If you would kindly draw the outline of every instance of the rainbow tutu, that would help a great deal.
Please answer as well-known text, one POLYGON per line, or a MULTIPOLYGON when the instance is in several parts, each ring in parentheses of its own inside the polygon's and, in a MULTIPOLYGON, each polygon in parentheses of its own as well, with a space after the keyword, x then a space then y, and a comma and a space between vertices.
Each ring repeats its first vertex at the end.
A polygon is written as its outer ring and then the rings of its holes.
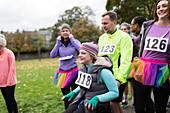
POLYGON ((133 77, 135 80, 140 82, 144 85, 154 86, 155 87, 159 87, 163 86, 163 85, 168 78, 169 74, 168 63, 166 62, 154 60, 142 58, 143 57, 139 58, 135 57, 131 69, 129 76, 129 77, 133 77))
POLYGON ((131 77, 129 77, 130 73, 133 63, 132 61, 127 72, 127 79, 131 79, 131 77))
POLYGON ((59 69, 57 70, 54 76, 53 82, 55 86, 56 86, 60 88, 64 88, 65 86, 69 86, 75 79, 78 73, 79 68, 77 67, 69 71, 63 71, 59 69))

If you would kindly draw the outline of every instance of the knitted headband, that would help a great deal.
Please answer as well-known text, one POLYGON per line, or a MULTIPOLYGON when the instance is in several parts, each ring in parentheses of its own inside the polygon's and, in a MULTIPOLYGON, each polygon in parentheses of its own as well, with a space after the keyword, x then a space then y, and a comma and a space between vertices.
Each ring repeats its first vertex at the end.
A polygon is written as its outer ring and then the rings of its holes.
POLYGON ((99 55, 98 54, 98 52, 99 50, 97 45, 92 43, 83 43, 81 47, 79 48, 85 50, 89 52, 95 56, 99 55))
POLYGON ((71 29, 68 25, 64 24, 61 28, 62 31, 65 27, 66 28, 71 32, 69 33, 72 33, 71 29))
POLYGON ((6 40, 4 35, 2 34, 0 34, 0 45, 5 47, 6 45, 6 40))

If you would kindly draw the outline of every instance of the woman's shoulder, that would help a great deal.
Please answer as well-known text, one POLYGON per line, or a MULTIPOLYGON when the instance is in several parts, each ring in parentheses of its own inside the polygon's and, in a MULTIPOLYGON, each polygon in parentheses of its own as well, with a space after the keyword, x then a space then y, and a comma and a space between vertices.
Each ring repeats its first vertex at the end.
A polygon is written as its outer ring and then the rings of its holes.
POLYGON ((106 68, 103 68, 100 73, 100 77, 103 79, 105 79, 107 77, 108 78, 109 76, 110 80, 113 76, 113 73, 111 72, 112 71, 106 68))
POLYGON ((4 48, 5 49, 5 53, 11 56, 14 56, 14 54, 10 49, 4 48))
POLYGON ((12 53, 13 53, 10 49, 6 48, 5 48, 7 52, 12 53))
POLYGON ((112 74, 111 70, 107 69, 108 68, 103 68, 101 71, 101 73, 111 73, 112 74))
POLYGON ((156 21, 157 20, 149 20, 144 22, 143 23, 144 27, 150 25, 154 24, 156 21))

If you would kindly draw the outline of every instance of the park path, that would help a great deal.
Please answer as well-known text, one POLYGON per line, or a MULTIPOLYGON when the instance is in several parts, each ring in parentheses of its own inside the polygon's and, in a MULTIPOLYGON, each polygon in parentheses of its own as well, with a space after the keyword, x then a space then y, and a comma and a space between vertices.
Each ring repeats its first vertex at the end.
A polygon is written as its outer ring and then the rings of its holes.
MULTIPOLYGON (((124 109, 124 113, 135 113, 135 112, 132 107, 132 103, 133 102, 129 101, 129 105, 124 109)), ((167 112, 165 113, 170 113, 170 108, 167 108, 167 112)), ((169 96, 169 100, 170 102, 170 98, 169 96)), ((153 98, 153 95, 152 96, 153 98)), ((155 113, 156 113, 156 112, 155 111, 155 113)))
MULTIPOLYGON (((128 103, 130 104, 124 109, 124 113, 135 113, 135 112, 132 108, 132 103, 128 103)), ((170 108, 167 108, 167 112, 165 113, 170 113, 170 108)), ((155 113, 156 113, 156 112, 155 111, 155 113)))

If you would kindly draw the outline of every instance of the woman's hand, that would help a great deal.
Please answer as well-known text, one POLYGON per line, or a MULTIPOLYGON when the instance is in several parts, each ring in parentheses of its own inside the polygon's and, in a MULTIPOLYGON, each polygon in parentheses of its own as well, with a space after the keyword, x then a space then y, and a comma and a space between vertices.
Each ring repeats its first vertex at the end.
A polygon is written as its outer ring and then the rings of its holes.
POLYGON ((120 86, 120 82, 116 80, 116 82, 119 89, 120 86))
POLYGON ((70 34, 69 37, 69 38, 74 35, 70 34))
POLYGON ((69 93, 68 94, 63 96, 61 99, 62 101, 66 99, 64 98, 68 98, 68 102, 72 100, 75 95, 75 92, 73 91, 69 93))
POLYGON ((86 108, 92 111, 95 109, 96 109, 97 105, 99 101, 98 97, 94 96, 91 100, 86 103, 85 106, 86 108))
POLYGON ((58 36, 57 39, 61 40, 61 36, 58 36))

